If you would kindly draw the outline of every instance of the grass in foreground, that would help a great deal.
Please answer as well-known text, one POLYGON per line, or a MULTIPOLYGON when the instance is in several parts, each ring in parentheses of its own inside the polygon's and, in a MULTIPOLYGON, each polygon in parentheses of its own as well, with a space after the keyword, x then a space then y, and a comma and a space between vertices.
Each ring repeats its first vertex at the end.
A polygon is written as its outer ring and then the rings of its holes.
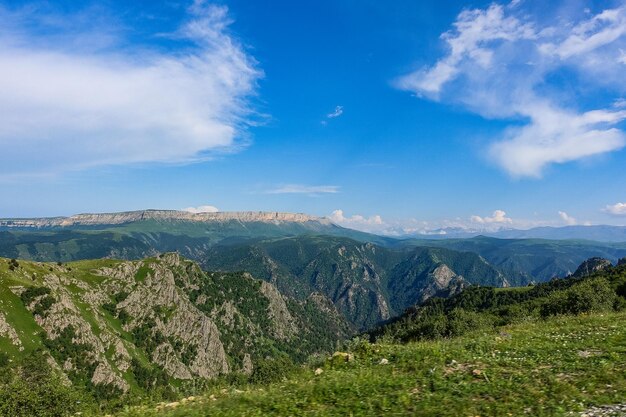
POLYGON ((448 340, 402 344, 372 343, 353 343, 354 360, 335 367, 328 362, 322 366, 323 372, 317 376, 314 368, 300 370, 283 382, 269 385, 216 389, 201 397, 174 404, 132 408, 120 413, 118 417, 233 416, 303 415, 314 416, 411 415, 432 416, 566 416, 591 406, 626 402, 626 312, 571 317, 561 317, 500 328, 500 333, 481 333, 448 340))

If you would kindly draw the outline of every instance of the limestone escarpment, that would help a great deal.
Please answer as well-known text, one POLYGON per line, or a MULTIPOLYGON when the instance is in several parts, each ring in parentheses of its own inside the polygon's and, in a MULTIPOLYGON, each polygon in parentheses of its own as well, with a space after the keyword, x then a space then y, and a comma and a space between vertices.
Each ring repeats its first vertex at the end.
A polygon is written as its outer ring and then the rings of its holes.
POLYGON ((107 213, 81 214, 65 217, 40 218, 24 219, 0 219, 0 226, 4 227, 27 228, 41 228, 60 227, 106 225, 115 225, 146 220, 170 221, 213 222, 237 221, 242 222, 292 222, 299 223, 315 221, 331 224, 328 220, 299 213, 265 212, 218 212, 196 213, 173 210, 142 210, 129 212, 107 213))

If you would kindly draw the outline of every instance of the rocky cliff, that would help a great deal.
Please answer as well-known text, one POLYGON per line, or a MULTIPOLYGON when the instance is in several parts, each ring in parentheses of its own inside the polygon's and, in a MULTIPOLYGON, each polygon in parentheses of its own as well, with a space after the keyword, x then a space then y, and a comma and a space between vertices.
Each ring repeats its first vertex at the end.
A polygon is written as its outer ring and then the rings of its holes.
POLYGON ((116 225, 146 220, 204 222, 223 222, 230 221, 275 223, 286 222, 301 223, 313 221, 325 224, 331 224, 328 219, 297 213, 265 212, 227 212, 193 213, 184 211, 168 210, 142 210, 126 212, 91 214, 80 214, 67 217, 36 218, 28 219, 0 219, 0 227, 31 228, 43 228, 102 225, 116 225))
POLYGON ((509 283, 504 276, 481 257, 472 253, 462 253, 439 248, 415 248, 408 250, 392 250, 369 243, 360 243, 349 239, 313 236, 296 237, 228 245, 218 245, 209 249, 202 264, 206 269, 230 271, 245 270, 273 284, 283 293, 296 298, 305 298, 315 294, 323 294, 356 330, 365 330, 403 312, 406 308, 434 296, 442 296, 454 294, 466 287, 473 284, 507 287, 509 283))
POLYGON ((302 360, 311 354, 332 349, 336 341, 346 336, 348 328, 336 311, 328 308, 329 301, 315 299, 295 300, 284 296, 270 283, 258 280, 246 273, 205 273, 195 264, 172 252, 140 261, 101 260, 61 264, 0 260, 0 346, 16 359, 39 348, 48 352, 52 363, 74 383, 87 384, 119 394, 138 389, 148 390, 172 380, 186 381, 211 379, 231 373, 252 373, 258 360, 263 360, 268 352, 290 356, 294 360, 302 360))
POLYGON ((607 259, 597 257, 593 257, 583 262, 576 270, 572 275, 572 277, 579 278, 585 277, 604 270, 611 267, 612 265, 611 261, 607 259))

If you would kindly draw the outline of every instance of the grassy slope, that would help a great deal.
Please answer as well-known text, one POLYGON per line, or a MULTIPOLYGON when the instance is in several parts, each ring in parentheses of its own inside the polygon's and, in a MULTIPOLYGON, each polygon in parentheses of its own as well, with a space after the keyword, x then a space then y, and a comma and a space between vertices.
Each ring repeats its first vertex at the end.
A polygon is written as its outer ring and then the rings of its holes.
POLYGON ((217 388, 206 396, 176 407, 162 407, 158 412, 154 406, 131 409, 119 415, 124 417, 183 416, 350 415, 491 416, 564 416, 592 405, 626 402, 626 312, 559 318, 504 327, 499 334, 489 333, 471 335, 450 340, 411 343, 404 345, 379 343, 371 345, 363 344, 355 352, 356 360, 336 368, 326 364, 322 375, 316 376, 312 368, 300 371, 284 382, 262 387, 249 386, 240 391, 217 388), (379 363, 382 357, 390 361, 386 366, 379 363))

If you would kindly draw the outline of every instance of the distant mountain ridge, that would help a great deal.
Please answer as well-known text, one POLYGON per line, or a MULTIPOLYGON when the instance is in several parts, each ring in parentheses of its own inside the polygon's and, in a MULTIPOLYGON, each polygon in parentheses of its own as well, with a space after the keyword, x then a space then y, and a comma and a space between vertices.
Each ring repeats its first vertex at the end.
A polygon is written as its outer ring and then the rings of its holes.
POLYGON ((342 227, 333 223, 330 219, 298 213, 264 212, 231 212, 197 213, 173 210, 142 210, 116 213, 82 214, 66 217, 23 219, 0 219, 0 256, 37 261, 68 261, 86 259, 113 258, 133 260, 173 251, 204 264, 211 249, 217 245, 254 246, 258 241, 309 236, 318 236, 331 241, 334 237, 348 238, 361 243, 370 243, 389 249, 441 247, 460 252, 472 252, 481 256, 504 274, 511 286, 524 285, 533 281, 539 282, 573 273, 581 262, 592 257, 601 257, 614 261, 626 255, 626 243, 590 241, 613 233, 611 240, 626 240, 618 238, 626 228, 608 226, 575 226, 560 228, 540 228, 523 231, 501 231, 498 237, 477 237, 452 238, 452 233, 445 238, 434 239, 430 236, 402 239, 376 235, 342 227), (557 232, 562 239, 545 239, 557 232), (503 239, 504 234, 517 234, 515 238, 503 239), (539 233, 542 238, 520 238, 539 233), (584 236, 586 240, 569 238, 584 236))
POLYGON ((449 228, 439 229, 426 233, 419 233, 404 235, 400 238, 413 238, 439 240, 464 238, 464 239, 482 236, 499 238, 504 239, 540 239, 563 240, 588 240, 602 242, 626 242, 626 226, 602 225, 576 225, 558 227, 548 226, 536 227, 528 229, 501 229, 496 231, 476 230, 461 228, 449 228))
POLYGON ((141 210, 135 211, 108 213, 86 213, 65 217, 0 219, 0 227, 13 228, 37 228, 60 227, 105 225, 114 225, 147 220, 174 220, 197 222, 222 222, 229 221, 252 222, 291 222, 295 223, 316 222, 326 225, 331 225, 330 220, 300 213, 249 211, 239 212, 210 212, 194 213, 186 211, 172 210, 141 210))
POLYGON ((495 231, 475 230, 460 228, 445 228, 428 232, 403 235, 393 237, 381 236, 344 227, 334 223, 329 218, 300 213, 261 211, 203 212, 199 213, 179 210, 146 209, 142 210, 106 213, 85 213, 68 216, 29 218, 0 218, 0 230, 63 228, 75 228, 101 226, 117 226, 137 222, 155 221, 160 222, 185 222, 205 224, 231 222, 250 223, 310 225, 314 227, 342 229, 343 233, 331 233, 329 234, 347 236, 358 235, 362 241, 373 241, 417 238, 427 240, 465 239, 483 236, 507 239, 590 240, 600 242, 626 242, 626 226, 600 225, 580 225, 556 227, 546 226, 524 229, 503 229, 495 231))

